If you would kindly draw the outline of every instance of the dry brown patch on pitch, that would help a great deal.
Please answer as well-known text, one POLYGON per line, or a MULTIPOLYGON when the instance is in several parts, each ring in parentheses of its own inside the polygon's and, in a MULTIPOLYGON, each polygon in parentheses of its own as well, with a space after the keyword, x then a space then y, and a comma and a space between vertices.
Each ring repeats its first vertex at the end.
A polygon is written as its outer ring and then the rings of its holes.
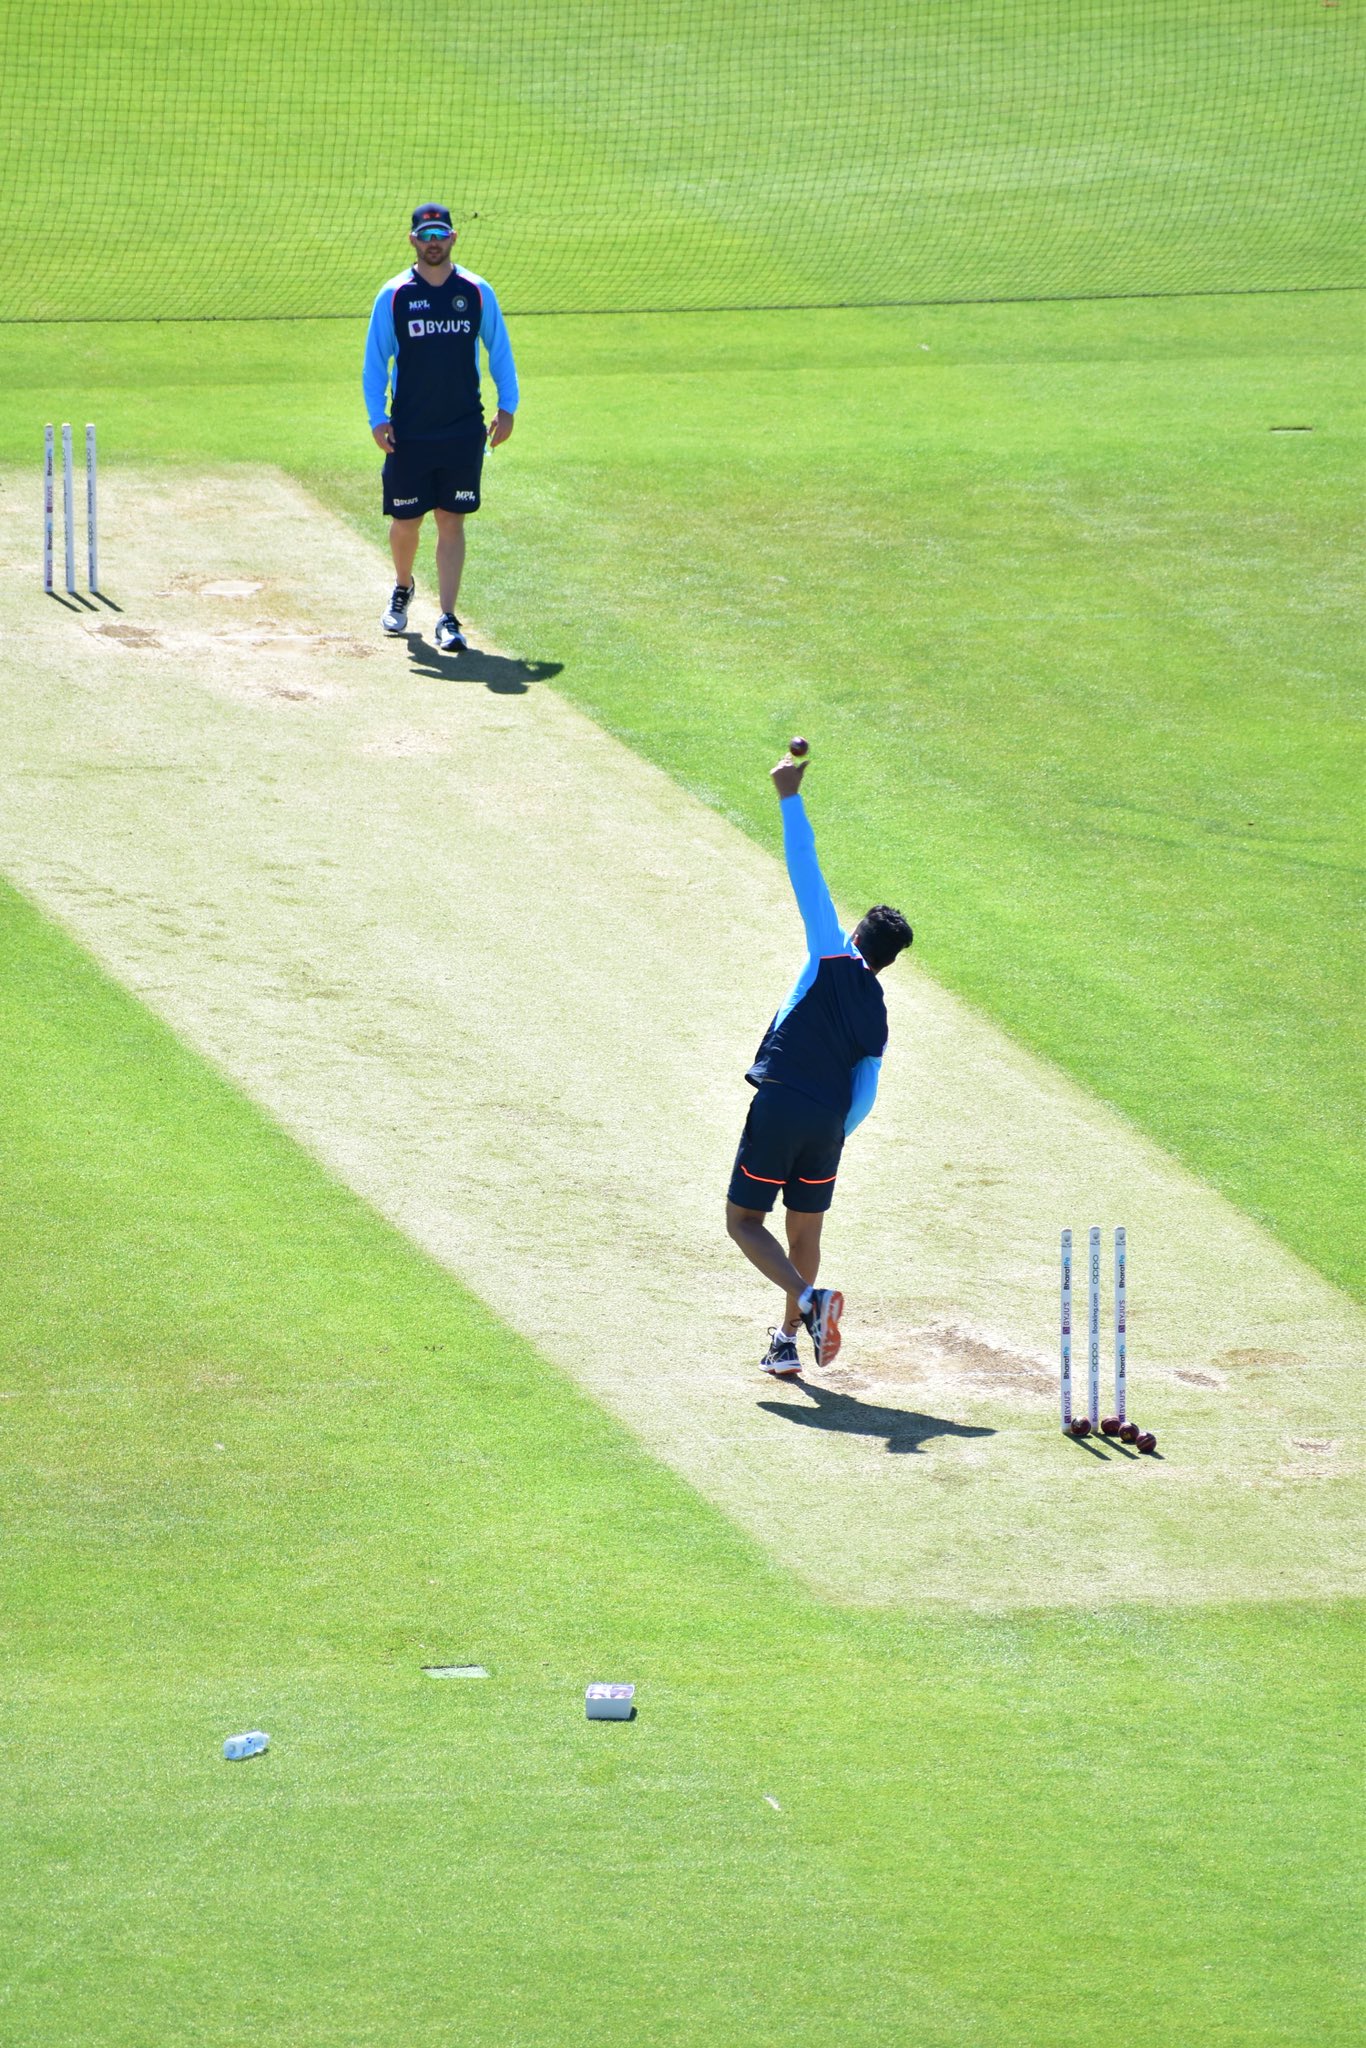
POLYGON ((1257 1370, 1277 1371, 1287 1368, 1302 1367, 1311 1363, 1305 1354, 1295 1351, 1264 1349, 1253 1347, 1236 1347, 1220 1352, 1212 1363, 1233 1371, 1250 1371, 1255 1374, 1257 1370))
POLYGON ((1270 1485, 1298 1484, 1339 1480, 1347 1474, 1357 1475, 1363 1470, 1360 1458, 1342 1458, 1340 1444, 1334 1439, 1304 1439, 1290 1438, 1286 1449, 1287 1453, 1269 1477, 1270 1485))
POLYGON ((126 647, 152 650, 161 649, 165 644, 163 638, 154 628, 126 621, 102 619, 84 622, 86 631, 102 640, 126 647))
POLYGON ((1343 1458, 1341 1441, 1330 1437, 1318 1438, 1289 1438, 1289 1449, 1298 1455, 1284 1470, 1305 1477, 1333 1477, 1344 1465, 1354 1470, 1361 1470, 1361 1456, 1343 1458))
POLYGON ((1031 1403, 1054 1394, 1057 1368, 1016 1349, 995 1334, 963 1322, 941 1317, 911 1330, 899 1329, 894 1322, 865 1316, 859 1319, 854 1338, 859 1368, 869 1383, 910 1387, 954 1400, 1003 1396, 1031 1403))
POLYGON ((359 744, 356 750, 360 755, 373 758, 406 759, 425 759, 446 757, 452 750, 450 737, 435 732, 407 729, 384 734, 359 744))
POLYGON ((369 659, 378 650, 349 633, 324 630, 308 630, 265 617, 247 624, 217 628, 156 628, 120 619, 93 619, 82 622, 90 637, 129 652, 192 660, 197 681, 212 680, 221 676, 234 677, 244 664, 259 688, 272 687, 260 672, 280 656, 335 655, 353 659, 369 659))

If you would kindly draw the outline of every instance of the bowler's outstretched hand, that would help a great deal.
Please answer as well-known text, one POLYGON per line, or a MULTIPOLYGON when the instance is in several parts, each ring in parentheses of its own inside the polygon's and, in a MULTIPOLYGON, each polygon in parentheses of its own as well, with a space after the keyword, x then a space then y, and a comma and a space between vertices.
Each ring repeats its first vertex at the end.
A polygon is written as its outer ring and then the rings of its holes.
POLYGON ((785 756, 770 772, 775 789, 780 799, 798 793, 807 764, 808 742, 801 737, 794 737, 785 756))

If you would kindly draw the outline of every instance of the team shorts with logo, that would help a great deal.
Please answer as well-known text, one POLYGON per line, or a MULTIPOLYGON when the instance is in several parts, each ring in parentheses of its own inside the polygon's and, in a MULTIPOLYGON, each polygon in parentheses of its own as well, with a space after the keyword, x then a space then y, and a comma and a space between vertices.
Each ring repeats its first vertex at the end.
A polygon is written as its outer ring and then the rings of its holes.
POLYGON ((757 1087, 739 1145, 728 1192, 730 1201, 744 1208, 768 1212, 781 1190, 786 1209, 814 1214, 830 1208, 844 1140, 844 1118, 839 1113, 775 1082, 757 1087))
POLYGON ((481 473, 486 444, 485 428, 481 421, 467 433, 447 440, 402 443, 385 458, 382 471, 384 515, 393 518, 416 518, 436 509, 469 514, 479 510, 481 473))

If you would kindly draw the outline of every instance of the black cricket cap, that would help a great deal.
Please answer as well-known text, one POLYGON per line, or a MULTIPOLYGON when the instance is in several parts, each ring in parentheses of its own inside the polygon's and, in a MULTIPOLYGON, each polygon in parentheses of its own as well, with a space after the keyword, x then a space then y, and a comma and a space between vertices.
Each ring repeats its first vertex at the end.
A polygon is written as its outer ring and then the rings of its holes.
POLYGON ((453 224, 451 214, 447 207, 434 203, 424 203, 414 208, 412 213, 411 228, 412 232, 416 232, 423 227, 441 226, 453 233, 453 224))

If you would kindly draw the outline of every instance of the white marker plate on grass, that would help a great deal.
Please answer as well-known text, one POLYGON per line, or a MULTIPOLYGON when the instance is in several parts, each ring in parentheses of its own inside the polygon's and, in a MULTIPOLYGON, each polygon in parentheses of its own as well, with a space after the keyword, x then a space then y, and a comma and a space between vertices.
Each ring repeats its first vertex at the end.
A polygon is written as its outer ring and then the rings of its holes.
POLYGON ((489 1674, 486 1668, 476 1664, 468 1665, 423 1666, 424 1673, 435 1678, 487 1678, 489 1674))
POLYGON ((588 1718, 629 1720, 632 1716, 635 1684, 616 1684, 596 1683, 586 1689, 586 1712, 588 1718))

